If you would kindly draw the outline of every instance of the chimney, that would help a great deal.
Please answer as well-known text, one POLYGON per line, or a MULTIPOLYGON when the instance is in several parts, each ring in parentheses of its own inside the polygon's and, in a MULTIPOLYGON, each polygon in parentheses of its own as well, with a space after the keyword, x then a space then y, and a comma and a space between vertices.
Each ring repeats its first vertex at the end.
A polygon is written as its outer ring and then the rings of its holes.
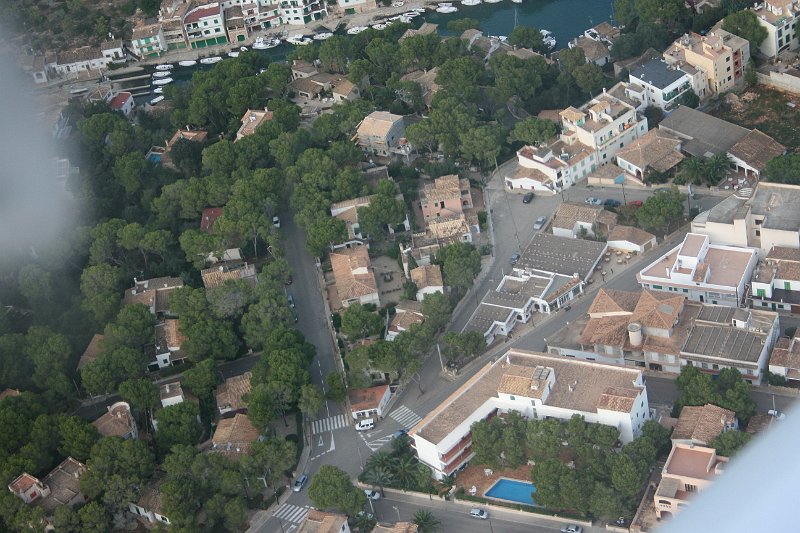
POLYGON ((642 327, 640 323, 636 322, 632 322, 627 326, 627 330, 629 335, 629 340, 632 346, 636 347, 641 346, 643 342, 642 327))
POLYGON ((666 267, 665 270, 667 278, 671 277, 670 276, 670 271, 669 267, 666 267))

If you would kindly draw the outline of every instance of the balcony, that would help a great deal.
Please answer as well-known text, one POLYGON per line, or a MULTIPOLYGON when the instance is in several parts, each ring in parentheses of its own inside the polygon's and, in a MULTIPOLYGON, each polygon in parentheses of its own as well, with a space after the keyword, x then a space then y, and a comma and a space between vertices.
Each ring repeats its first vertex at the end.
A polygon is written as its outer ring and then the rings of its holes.
POLYGON ((445 464, 450 464, 451 460, 455 457, 466 447, 471 446, 471 432, 468 432, 458 443, 445 454, 443 455, 440 454, 440 461, 445 464))
POLYGON ((442 469, 442 470, 446 475, 450 475, 457 470, 461 462, 468 458, 472 453, 472 448, 473 447, 469 446, 453 461, 449 465, 442 469))

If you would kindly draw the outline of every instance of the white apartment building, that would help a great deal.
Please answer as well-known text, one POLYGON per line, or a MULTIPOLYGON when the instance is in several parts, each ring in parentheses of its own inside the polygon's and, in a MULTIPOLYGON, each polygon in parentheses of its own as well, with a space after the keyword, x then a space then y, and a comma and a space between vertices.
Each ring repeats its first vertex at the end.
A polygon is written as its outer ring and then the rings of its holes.
POLYGON ((569 144, 577 142, 590 148, 594 153, 597 167, 612 162, 617 151, 646 133, 648 129, 647 119, 638 113, 636 107, 619 96, 622 86, 618 84, 610 90, 592 99, 578 109, 570 107, 560 112, 563 133, 560 139, 569 144))
POLYGON ((800 47, 800 34, 798 30, 798 20, 800 20, 800 0, 766 0, 765 2, 755 4, 754 11, 758 18, 760 25, 767 30, 768 36, 759 46, 759 51, 769 58, 773 58, 782 52, 795 50, 800 47))
POLYGON ((88 46, 83 47, 74 49, 63 52, 59 52, 56 56, 55 63, 49 66, 60 76, 76 76, 79 72, 84 71, 106 69, 111 60, 105 56, 99 48, 88 46))
POLYGON ((514 173, 505 176, 505 185, 510 191, 514 189, 550 193, 554 194, 572 186, 577 182, 596 170, 597 166, 596 156, 592 148, 576 141, 569 143, 561 139, 556 139, 548 145, 542 146, 525 146, 517 151, 518 167, 514 173))
POLYGON ((644 289, 681 294, 691 301, 727 306, 738 307, 746 296, 746 288, 758 260, 758 254, 756 249, 711 244, 709 236, 688 232, 683 242, 637 273, 637 279, 644 289))
POLYGON ((451 474, 473 457, 471 427, 473 423, 515 410, 528 419, 555 418, 568 421, 573 415, 583 416, 587 422, 607 425, 618 429, 622 443, 629 442, 638 436, 642 426, 650 417, 646 386, 639 370, 555 357, 540 353, 511 349, 494 362, 486 365, 441 404, 435 408, 409 432, 419 460, 431 468, 433 476, 438 479, 451 474))
POLYGON ((161 23, 155 23, 153 24, 147 24, 135 27, 132 34, 131 41, 133 51, 139 58, 143 58, 153 56, 158 56, 163 52, 165 52, 168 48, 161 23))
POLYGON ((189 45, 193 49, 227 43, 227 37, 224 18, 220 4, 217 1, 190 9, 186 14, 183 20, 183 24, 187 41, 189 45))
POLYGON ((680 97, 691 89, 702 99, 709 95, 707 80, 701 71, 687 64, 679 65, 669 65, 662 60, 653 59, 629 73, 629 80, 630 84, 626 90, 629 96, 642 102, 644 107, 652 106, 657 107, 665 111, 670 111, 675 107, 680 97))
POLYGON ((281 20, 283 24, 294 25, 303 25, 323 19, 328 13, 325 0, 284 0, 279 3, 281 8, 281 20))

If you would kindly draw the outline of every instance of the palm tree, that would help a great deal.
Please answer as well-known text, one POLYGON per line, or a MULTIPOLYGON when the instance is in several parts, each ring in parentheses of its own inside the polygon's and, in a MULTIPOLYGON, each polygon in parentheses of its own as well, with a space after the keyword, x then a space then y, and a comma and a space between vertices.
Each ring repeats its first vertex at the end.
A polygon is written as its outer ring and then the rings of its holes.
POLYGON ((707 171, 705 162, 701 159, 696 157, 692 157, 684 161, 681 167, 681 173, 685 176, 688 183, 692 183, 698 185, 704 181, 707 171))
POLYGON ((395 460, 389 453, 383 451, 379 451, 372 454, 367 461, 365 468, 365 470, 371 470, 377 468, 384 468, 392 472, 395 460))
POLYGON ((413 523, 417 525, 419 533, 437 533, 441 528, 441 523, 439 519, 428 510, 420 509, 414 514, 413 523))
POLYGON ((726 174, 730 167, 730 160, 728 159, 726 154, 721 152, 711 157, 705 164, 706 170, 706 179, 709 185, 716 185, 726 174))
POLYGON ((389 484, 394 480, 394 476, 389 468, 384 466, 375 466, 364 471, 363 481, 378 487, 382 497, 384 497, 384 487, 389 484))
POLYGON ((407 489, 415 486, 419 477, 419 464, 420 464, 414 456, 409 455, 398 458, 394 465, 395 478, 403 489, 407 489))

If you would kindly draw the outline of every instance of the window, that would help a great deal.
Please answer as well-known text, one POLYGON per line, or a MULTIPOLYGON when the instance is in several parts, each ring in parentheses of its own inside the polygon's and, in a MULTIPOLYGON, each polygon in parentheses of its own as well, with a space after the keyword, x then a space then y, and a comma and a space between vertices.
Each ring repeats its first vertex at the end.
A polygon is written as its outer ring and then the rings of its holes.
POLYGON ((652 288, 655 290, 663 290, 663 286, 657 285, 652 285, 652 288))
POLYGON ((515 396, 511 395, 509 397, 511 401, 515 401, 515 396))

